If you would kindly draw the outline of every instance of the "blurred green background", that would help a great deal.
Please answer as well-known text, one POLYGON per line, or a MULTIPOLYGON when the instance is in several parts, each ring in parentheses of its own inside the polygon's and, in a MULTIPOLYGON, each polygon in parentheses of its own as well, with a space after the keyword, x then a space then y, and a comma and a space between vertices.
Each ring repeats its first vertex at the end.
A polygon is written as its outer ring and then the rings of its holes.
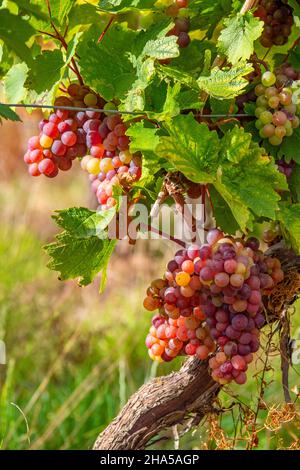
MULTIPOLYGON (((35 133, 38 113, 30 118, 24 114, 24 124, 8 123, 0 128, 0 205, 1 209, 0 244, 0 339, 5 342, 7 350, 7 365, 0 365, 0 441, 2 449, 90 449, 97 435, 114 417, 129 397, 141 384, 158 374, 165 374, 179 367, 182 361, 157 366, 150 361, 144 343, 151 316, 141 308, 145 290, 152 279, 161 275, 165 263, 176 248, 165 241, 139 241, 134 249, 122 241, 113 257, 108 270, 108 283, 105 293, 100 296, 98 292, 99 279, 91 286, 80 288, 73 282, 61 283, 54 272, 46 268, 47 258, 42 249, 43 245, 53 239, 56 230, 50 216, 53 210, 76 206, 86 206, 92 208, 95 204, 85 175, 77 168, 52 180, 29 178, 21 159, 26 139, 35 133)), ((261 403, 258 420, 259 426, 257 449, 297 447, 299 443, 299 416, 274 428, 274 423, 267 428, 263 425, 269 410, 282 405, 283 395, 281 386, 279 353, 274 349, 271 362, 272 367, 266 374, 268 385, 265 396, 266 404, 261 403)), ((242 387, 231 386, 228 393, 222 392, 219 405, 229 409, 222 414, 221 424, 229 442, 237 448, 245 447, 251 427, 241 423, 240 417, 247 421, 247 413, 237 406, 231 408, 234 402, 241 401, 254 410, 257 406, 258 386, 256 374, 262 367, 262 357, 255 362, 249 374, 248 384, 242 387)), ((220 431, 207 421, 204 425, 184 435, 179 441, 179 449, 223 448, 220 431)), ((173 449, 176 444, 171 431, 166 431, 167 439, 155 444, 155 449, 173 449)), ((292 395, 295 400, 300 369, 298 364, 291 372, 292 395)), ((300 340, 300 311, 293 315, 293 332, 300 340)))

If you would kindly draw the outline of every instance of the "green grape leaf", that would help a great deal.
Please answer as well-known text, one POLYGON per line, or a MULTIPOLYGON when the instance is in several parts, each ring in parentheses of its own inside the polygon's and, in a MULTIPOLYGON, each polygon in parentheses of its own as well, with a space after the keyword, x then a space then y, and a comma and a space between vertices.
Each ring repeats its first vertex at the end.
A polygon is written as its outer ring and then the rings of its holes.
POLYGON ((286 137, 283 140, 283 141, 278 150, 278 157, 282 157, 283 156, 287 157, 288 160, 292 159, 296 161, 298 163, 300 163, 300 155, 299 151, 300 145, 300 127, 296 128, 298 129, 294 129, 292 136, 286 137))
POLYGON ((0 9, 0 39, 2 39, 8 48, 24 61, 27 65, 31 66, 33 62, 32 54, 26 43, 35 33, 35 31, 28 21, 24 20, 20 17, 11 13, 6 9, 0 9))
POLYGON ((291 5, 294 10, 294 14, 298 16, 300 19, 300 5, 298 1, 299 0, 289 0, 289 4, 291 5))
POLYGON ((199 76, 204 67, 205 63, 206 54, 209 52, 212 61, 216 56, 216 49, 215 45, 211 42, 207 41, 200 41, 194 38, 189 45, 189 46, 180 50, 180 55, 172 60, 172 67, 179 69, 184 72, 191 74, 195 76, 199 76), (194 58, 197 57, 197 60, 194 58))
POLYGON ((154 63, 155 59, 171 58, 179 54, 177 40, 175 36, 171 36, 165 37, 165 35, 170 29, 172 25, 169 20, 157 23, 146 32, 140 32, 135 41, 133 51, 130 57, 135 68, 137 77, 128 93, 125 101, 121 109, 132 111, 140 111, 144 110, 145 100, 145 91, 151 83, 155 75, 155 67, 154 63))
MULTIPOLYGON (((219 100, 212 97, 211 96, 209 100, 211 111, 211 113, 216 115, 221 114, 221 115, 234 114, 237 110, 238 109, 235 103, 235 100, 232 99, 228 100, 219 100)), ((215 119, 219 119, 217 118, 212 118, 215 119)))
POLYGON ((104 18, 100 16, 99 12, 96 7, 96 6, 88 3, 80 4, 78 6, 77 2, 72 8, 69 13, 68 18, 68 23, 69 27, 66 38, 69 43, 69 38, 73 37, 74 30, 82 30, 82 25, 89 25, 94 24, 99 22, 99 28, 101 28, 101 24, 103 24, 103 30, 105 23, 104 18))
POLYGON ((252 65, 244 63, 233 67, 230 69, 220 69, 216 67, 211 70, 211 74, 208 76, 200 76, 197 81, 199 88, 211 96, 220 99, 231 99, 241 94, 242 90, 248 85, 248 81, 244 77, 253 70, 252 65))
POLYGON ((293 169, 291 177, 288 180, 289 187, 293 198, 295 201, 300 202, 300 183, 299 185, 300 177, 300 165, 298 164, 297 163, 293 169))
POLYGON ((99 4, 99 10, 114 13, 123 13, 132 10, 138 10, 138 11, 155 9, 154 6, 157 0, 101 0, 99 4))
POLYGON ((181 113, 180 112, 181 108, 178 100, 180 92, 181 86, 178 82, 172 87, 169 83, 167 86, 167 90, 164 102, 161 108, 158 112, 147 112, 148 116, 155 120, 159 122, 170 119, 181 113))
MULTIPOLYGON (((46 4, 42 5, 37 5, 36 3, 38 2, 33 3, 34 0, 14 0, 14 4, 15 2, 17 4, 19 8, 19 12, 22 12, 22 14, 26 13, 30 17, 31 23, 32 21, 32 16, 40 22, 49 23, 49 16, 47 10, 46 4)), ((33 21, 33 26, 35 26, 35 21, 33 21)))
MULTIPOLYGON (((224 136, 221 141, 221 153, 222 157, 233 163, 238 163, 242 160, 249 155, 252 138, 251 134, 244 132, 244 129, 237 126, 235 126, 232 130, 228 131, 224 136)), ((256 150, 254 147, 254 151, 256 150)))
POLYGON ((217 227, 221 227, 223 231, 230 235, 234 235, 238 231, 239 227, 236 220, 233 216, 230 208, 227 203, 224 199, 218 192, 213 185, 209 185, 209 191, 211 200, 213 208, 213 213, 215 220, 216 218, 216 223, 217 227))
POLYGON ((59 80, 61 76, 61 70, 64 65, 64 61, 62 53, 60 50, 54 50, 52 51, 45 51, 40 55, 36 57, 32 66, 29 72, 27 81, 26 86, 32 90, 36 91, 37 94, 40 94, 45 91, 49 91, 59 80))
POLYGON ((196 80, 193 77, 193 76, 188 73, 186 73, 174 67, 168 66, 162 66, 160 65, 156 67, 159 74, 160 74, 162 78, 168 77, 190 88, 195 91, 199 91, 199 87, 196 80))
POLYGON ((115 210, 107 211, 103 214, 90 211, 84 208, 72 208, 63 211, 59 211, 54 217, 58 225, 65 230, 56 236, 56 241, 45 246, 45 250, 50 257, 48 267, 59 272, 61 280, 73 279, 78 278, 80 285, 85 286, 92 282, 96 275, 100 272, 106 269, 108 261, 113 251, 117 241, 108 239, 106 228, 115 214, 115 210))
POLYGON ((79 279, 79 285, 84 286, 88 285, 93 281, 97 274, 107 267, 107 262, 111 255, 116 244, 116 240, 102 240, 97 237, 85 238, 75 238, 66 231, 57 236, 57 241, 46 246, 45 249, 51 260, 48 264, 49 269, 60 272, 59 280, 79 279))
POLYGON ((4 104, 0 103, 0 123, 2 119, 14 121, 18 121, 22 122, 22 119, 8 106, 4 104))
POLYGON ((143 157, 142 174, 142 179, 148 179, 150 175, 155 175, 161 168, 165 168, 167 166, 167 162, 164 158, 160 158, 155 152, 157 145, 158 147, 159 141, 158 128, 149 122, 143 121, 132 124, 129 128, 126 133, 130 138, 130 149, 131 153, 141 152, 143 157))
POLYGON ((126 135, 130 137, 130 149, 131 153, 140 152, 154 153, 156 148, 159 143, 159 136, 157 135, 158 129, 157 127, 150 123, 145 121, 137 122, 131 125, 126 131, 126 135))
POLYGON ((68 45, 67 51, 64 63, 64 67, 62 68, 61 75, 62 77, 63 72, 65 69, 69 64, 74 56, 76 52, 76 49, 79 43, 80 39, 82 35, 82 32, 78 32, 74 34, 68 45))
POLYGON ((147 42, 143 50, 142 56, 152 57, 150 58, 161 60, 165 59, 172 58, 179 56, 179 47, 177 43, 178 38, 172 35, 172 36, 163 37, 155 40, 151 40, 147 42))
MULTIPOLYGON (((207 37, 211 38, 216 27, 223 18, 227 16, 231 13, 232 9, 232 0, 195 0, 190 2, 189 9, 195 18, 195 25, 202 30, 207 31, 207 37)), ((193 27, 193 21, 192 24, 193 27)))
POLYGON ((51 0, 50 4, 51 6, 51 14, 52 18, 56 19, 58 23, 60 25, 65 22, 70 11, 73 5, 75 4, 76 0, 51 0))
POLYGON ((283 203, 283 201, 280 205, 280 210, 278 211, 277 218, 280 222, 282 227, 285 238, 288 243, 294 250, 298 254, 300 254, 300 203, 295 204, 283 203))
POLYGON ((239 185, 234 186, 231 182, 230 178, 223 178, 213 184, 219 194, 222 198, 227 204, 231 211, 234 218, 242 231, 246 231, 247 227, 252 228, 253 220, 254 219, 253 215, 247 206, 242 200, 239 193, 239 185))
POLYGON ((214 181, 218 157, 219 145, 219 140, 216 132, 211 130, 204 124, 197 123, 192 114, 176 116, 170 123, 166 123, 166 127, 169 133, 168 137, 164 136, 160 137, 160 142, 155 152, 160 156, 171 161, 172 164, 188 178, 192 181, 197 182, 209 182, 214 181))
POLYGON ((6 101, 10 103, 17 103, 21 101, 24 97, 26 93, 26 89, 24 87, 28 71, 28 66, 24 63, 20 63, 14 65, 9 71, 5 77, 4 82, 4 89, 6 101))
POLYGON ((142 58, 147 56, 152 57, 152 55, 143 52, 145 48, 155 51, 161 48, 160 42, 156 43, 155 41, 159 40, 164 38, 174 25, 173 21, 169 18, 154 22, 152 25, 145 30, 141 30, 135 39, 135 43, 132 52, 135 57, 142 57, 142 58), (155 43, 153 46, 153 41, 155 43))
POLYGON ((101 236, 102 233, 113 219, 116 213, 115 207, 114 207, 105 211, 96 212, 82 207, 79 208, 76 207, 57 211, 52 217, 58 226, 69 232, 71 232, 74 238, 88 238, 92 236, 101 236))
POLYGON ((111 26, 99 44, 96 43, 99 36, 99 28, 93 25, 87 32, 82 35, 80 43, 76 49, 80 57, 79 62, 82 76, 84 77, 85 83, 109 101, 114 98, 119 98, 123 99, 130 88, 136 79, 135 70, 130 55, 134 45, 134 41, 138 33, 128 29, 123 25, 116 24, 111 26))
POLYGON ((196 92, 192 90, 187 90, 180 92, 177 98, 177 102, 181 110, 187 110, 194 109, 199 110, 203 109, 203 107, 204 103, 200 101, 199 97, 199 93, 196 92))
POLYGON ((137 79, 133 83, 131 88, 128 92, 127 96, 121 108, 128 111, 143 111, 145 103, 145 90, 149 85, 155 73, 154 60, 150 58, 141 63, 138 67, 137 72, 137 79))
POLYGON ((300 44, 298 43, 296 47, 290 51, 289 56, 289 63, 296 69, 294 70, 299 70, 300 68, 300 44))
POLYGON ((231 209, 234 216, 243 231, 247 228, 252 229, 253 213, 258 217, 264 217, 275 220, 278 207, 278 201, 281 199, 276 190, 281 189, 287 189, 285 177, 278 170, 273 161, 268 158, 260 155, 261 149, 254 144, 254 148, 249 147, 249 153, 241 160, 236 165, 231 162, 223 163, 218 172, 218 179, 214 186, 225 200, 231 209))
POLYGON ((254 41, 260 37, 263 30, 264 23, 257 18, 256 18, 249 12, 243 15, 238 14, 233 17, 224 20, 225 27, 221 32, 218 42, 218 46, 219 52, 227 56, 229 61, 234 65, 240 63, 238 62, 248 60, 254 51, 254 41))

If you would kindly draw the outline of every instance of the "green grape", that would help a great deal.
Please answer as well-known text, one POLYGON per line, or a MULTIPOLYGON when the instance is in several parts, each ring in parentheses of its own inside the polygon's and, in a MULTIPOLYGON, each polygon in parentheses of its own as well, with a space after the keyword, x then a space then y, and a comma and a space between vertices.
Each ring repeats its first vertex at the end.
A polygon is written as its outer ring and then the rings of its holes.
POLYGON ((271 112, 269 111, 265 111, 261 113, 259 119, 260 117, 260 121, 264 124, 268 124, 272 122, 272 118, 273 116, 271 112))
POLYGON ((258 84, 255 88, 255 92, 256 96, 264 95, 266 89, 262 84, 258 84))
POLYGON ((276 78, 275 74, 269 71, 266 71, 262 76, 262 82, 263 86, 268 87, 269 87, 275 84, 276 82, 276 78))
POLYGON ((273 136, 275 132, 275 126, 271 124, 267 124, 262 128, 261 132, 263 137, 265 137, 269 138, 273 136))
POLYGON ((262 95, 258 97, 256 101, 256 105, 259 107, 267 107, 268 103, 268 101, 265 96, 262 95))
POLYGON ((255 125, 255 126, 258 130, 262 129, 263 125, 264 125, 261 121, 260 119, 256 120, 255 125))
POLYGON ((290 121, 288 120, 287 120, 284 125, 285 129, 287 130, 290 129, 288 130, 292 129, 292 125, 290 121))
POLYGON ((271 144, 275 146, 277 146, 281 145, 282 141, 282 138, 280 138, 275 135, 273 135, 273 136, 269 138, 270 145, 271 144))
POLYGON ((268 104, 271 108, 275 109, 278 108, 278 107, 280 103, 279 97, 278 96, 274 96, 272 97, 268 100, 268 104))
POLYGON ((294 129, 299 127, 299 122, 300 124, 299 118, 296 116, 294 116, 291 121, 292 127, 293 129, 294 127, 294 129))
POLYGON ((276 87, 272 86, 274 87, 270 87, 266 89, 265 93, 265 97, 268 99, 269 99, 274 96, 277 96, 278 95, 278 91, 276 87))
POLYGON ((279 138, 283 139, 284 136, 285 138, 286 132, 286 128, 283 126, 279 126, 275 128, 275 136, 277 136, 279 138))
POLYGON ((86 106, 92 107, 96 105, 98 100, 96 95, 92 93, 89 93, 84 96, 84 102, 86 106))
POLYGON ((266 109, 262 107, 257 107, 255 111, 255 115, 258 119, 260 116, 266 109))
POLYGON ((287 128, 286 131, 286 136, 289 137, 293 135, 293 128, 287 128))
MULTIPOLYGON (((112 102, 107 102, 104 106, 103 110, 115 110, 117 109, 116 105, 112 102)), ((105 112, 105 114, 109 116, 110 115, 112 114, 108 112, 105 112)))

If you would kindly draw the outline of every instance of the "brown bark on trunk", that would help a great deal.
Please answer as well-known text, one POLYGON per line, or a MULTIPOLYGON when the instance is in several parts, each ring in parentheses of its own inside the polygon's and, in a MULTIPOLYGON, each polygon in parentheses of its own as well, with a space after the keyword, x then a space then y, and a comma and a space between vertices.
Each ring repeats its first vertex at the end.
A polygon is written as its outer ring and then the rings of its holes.
POLYGON ((95 450, 105 449, 114 450, 134 450, 143 449, 152 437, 163 429, 179 423, 190 413, 195 413, 201 417, 212 410, 212 404, 218 392, 221 387, 209 376, 207 362, 203 363, 195 358, 191 358, 185 362, 179 372, 162 377, 156 378, 141 387, 129 400, 118 416, 99 436, 94 446, 95 450))

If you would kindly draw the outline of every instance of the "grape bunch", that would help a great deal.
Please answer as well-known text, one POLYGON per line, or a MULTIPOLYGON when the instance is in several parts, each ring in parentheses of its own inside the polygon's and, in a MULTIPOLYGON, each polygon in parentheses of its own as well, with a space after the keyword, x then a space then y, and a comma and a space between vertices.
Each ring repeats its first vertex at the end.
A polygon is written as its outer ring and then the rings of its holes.
POLYGON ((253 16, 260 18, 264 23, 264 27, 262 35, 260 39, 262 46, 269 48, 275 45, 280 46, 287 43, 294 22, 293 13, 293 8, 288 5, 288 0, 261 0, 259 5, 253 16))
POLYGON ((292 65, 287 62, 284 62, 281 66, 277 68, 275 72, 276 76, 276 84, 279 86, 288 86, 291 81, 296 81, 300 79, 300 72, 296 71, 292 65))
POLYGON ((177 42, 180 48, 186 48, 190 43, 190 37, 188 33, 190 26, 190 22, 188 18, 177 18, 175 21, 175 26, 169 31, 167 35, 169 36, 174 35, 178 37, 177 42))
POLYGON ((184 48, 188 46, 190 42, 190 38, 188 33, 190 28, 190 23, 189 18, 185 17, 178 16, 181 9, 188 7, 188 0, 175 0, 174 4, 169 6, 166 11, 167 15, 172 16, 170 17, 175 17, 175 26, 168 32, 168 36, 173 35, 177 36, 178 38, 177 42, 180 48, 184 48))
POLYGON ((90 154, 85 156, 81 161, 81 168, 89 173, 93 192, 96 194, 101 209, 104 210, 113 207, 117 202, 113 195, 113 188, 117 185, 126 187, 139 180, 141 176, 141 158, 137 155, 132 155, 129 150, 129 139, 126 135, 127 126, 122 120, 121 116, 117 114, 113 114, 105 117, 102 121, 99 119, 94 119, 90 122, 89 127, 91 137, 87 141, 88 148, 90 149, 90 154))
POLYGON ((127 126, 117 112, 114 103, 106 102, 98 95, 94 93, 86 86, 82 86, 77 83, 72 83, 68 88, 65 95, 58 96, 53 104, 57 107, 93 108, 94 110, 79 111, 73 110, 58 109, 47 118, 42 120, 39 125, 40 134, 29 139, 27 152, 24 157, 25 162, 29 165, 29 173, 33 176, 38 176, 42 174, 50 178, 55 177, 60 170, 65 171, 71 169, 74 158, 81 158, 81 167, 89 173, 93 192, 96 193, 101 209, 106 209, 115 205, 116 201, 113 195, 113 185, 123 185, 129 186, 141 177, 141 158, 137 155, 132 155, 129 151, 129 139, 126 135, 127 126))
POLYGON ((296 162, 294 160, 286 161, 285 158, 282 158, 278 160, 277 159, 276 163, 279 171, 285 175, 288 180, 291 176, 292 176, 294 167, 295 167, 296 162))
POLYGON ((179 355, 197 356, 200 360, 205 360, 209 354, 215 352, 216 346, 210 335, 209 328, 201 323, 204 317, 199 307, 192 316, 188 317, 180 316, 176 319, 168 318, 168 319, 161 315, 157 315, 152 318, 152 325, 146 339, 146 344, 150 358, 158 362, 169 362, 179 355))
POLYGON ((296 115, 297 108, 292 99, 293 97, 291 90, 284 88, 276 83, 276 75, 268 70, 262 76, 261 84, 258 84, 255 88, 255 92, 257 96, 255 114, 257 118, 256 125, 262 138, 267 138, 270 144, 276 146, 281 144, 285 136, 289 137, 293 134, 293 130, 299 127, 299 119, 296 115))
POLYGON ((212 378, 222 384, 228 383, 233 380, 239 384, 245 383, 247 366, 253 359, 253 355, 259 348, 259 331, 266 321, 263 312, 262 296, 270 294, 275 285, 284 279, 279 259, 267 257, 259 250, 259 241, 252 237, 245 241, 224 236, 221 231, 214 229, 207 234, 207 244, 200 246, 191 246, 176 253, 174 259, 169 262, 163 279, 155 280, 148 289, 144 304, 145 309, 151 311, 159 310, 159 315, 155 317, 146 342, 150 356, 159 361, 172 358, 179 354, 195 355, 200 359, 205 359, 217 348, 217 353, 210 359, 209 364, 212 371, 212 378), (172 325, 173 342, 170 343, 171 338, 169 329, 172 325))
MULTIPOLYGON (((89 140, 87 132, 84 125, 94 117, 95 113, 90 111, 82 112, 77 112, 73 110, 58 109, 50 114, 48 118, 40 121, 39 126, 40 134, 30 138, 28 142, 28 147, 23 159, 28 165, 28 169, 31 176, 39 176, 42 174, 50 178, 56 177, 59 171, 68 171, 72 166, 73 160, 78 157, 82 157, 86 154, 89 140)), ((65 107, 102 107, 104 103, 100 97, 90 91, 91 90, 87 87, 74 83, 69 86, 67 90, 68 96, 64 95, 57 97, 53 105, 65 107)))

